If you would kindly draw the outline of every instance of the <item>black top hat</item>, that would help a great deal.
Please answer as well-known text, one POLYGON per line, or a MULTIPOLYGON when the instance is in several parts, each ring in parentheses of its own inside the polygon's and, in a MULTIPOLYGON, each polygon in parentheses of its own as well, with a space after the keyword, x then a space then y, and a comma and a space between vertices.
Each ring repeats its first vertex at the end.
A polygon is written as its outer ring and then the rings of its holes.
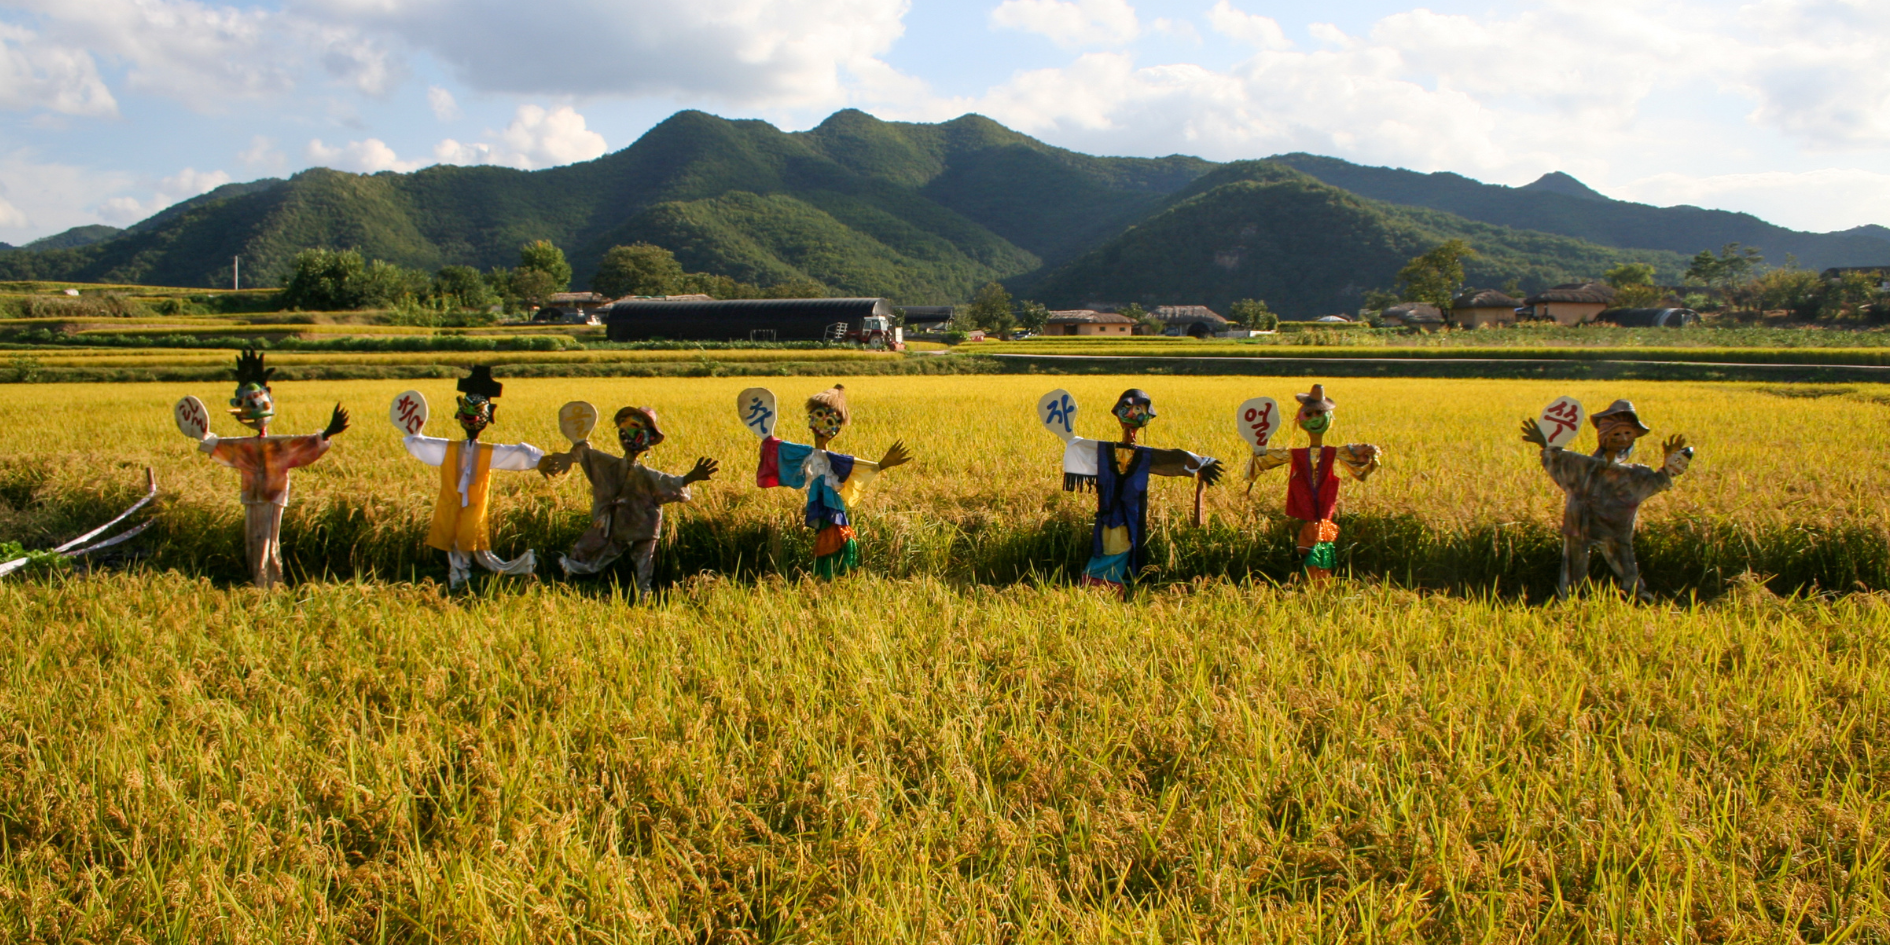
POLYGON ((501 396, 503 385, 492 378, 490 366, 485 365, 472 366, 470 376, 459 380, 456 387, 461 393, 477 394, 489 400, 501 396))

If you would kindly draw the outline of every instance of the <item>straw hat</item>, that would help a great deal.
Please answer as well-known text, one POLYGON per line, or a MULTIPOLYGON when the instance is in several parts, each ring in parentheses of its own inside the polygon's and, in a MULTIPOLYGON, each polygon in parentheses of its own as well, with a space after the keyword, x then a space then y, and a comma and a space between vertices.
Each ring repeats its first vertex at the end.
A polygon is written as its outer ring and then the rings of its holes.
POLYGON ((1604 425, 1604 417, 1614 422, 1624 422, 1634 426, 1638 437, 1647 435, 1652 429, 1641 422, 1633 405, 1629 400, 1619 399, 1614 402, 1604 411, 1591 415, 1591 422, 1599 431, 1604 425))

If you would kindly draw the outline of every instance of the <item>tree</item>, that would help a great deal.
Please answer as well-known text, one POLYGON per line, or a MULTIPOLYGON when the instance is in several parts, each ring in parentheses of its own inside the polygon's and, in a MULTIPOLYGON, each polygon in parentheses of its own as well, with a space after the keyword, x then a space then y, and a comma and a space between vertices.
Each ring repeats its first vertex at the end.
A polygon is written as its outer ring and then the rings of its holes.
POLYGON ((1046 306, 1041 303, 1031 300, 1022 300, 1017 307, 1017 321, 1020 328, 1035 333, 1041 333, 1047 324, 1049 312, 1046 306))
POLYGON ((596 274, 591 280, 591 290, 610 298, 635 295, 650 296, 676 294, 686 274, 672 252, 659 246, 640 242, 626 246, 615 246, 605 253, 596 274))
POLYGON ((468 310, 485 310, 498 301, 498 295, 484 277, 472 266, 443 266, 432 278, 431 295, 449 307, 468 310))
POLYGON ((344 310, 358 308, 360 304, 359 281, 366 268, 362 256, 355 250, 336 251, 319 248, 302 250, 292 259, 290 275, 285 281, 281 302, 284 308, 306 310, 344 310))
POLYGON ((1655 268, 1652 264, 1642 263, 1624 263, 1606 270, 1603 278, 1609 285, 1618 289, 1638 285, 1652 285, 1655 277, 1655 268))
POLYGON ((1278 316, 1270 310, 1264 300, 1242 299, 1232 304, 1229 309, 1230 320, 1250 330, 1268 331, 1277 329, 1279 321, 1278 316))
POLYGON ((760 291, 762 297, 778 299, 807 298, 826 298, 830 292, 824 284, 808 278, 796 278, 785 282, 776 284, 760 291))
POLYGON ((539 300, 550 294, 565 291, 570 283, 572 270, 563 252, 548 240, 535 240, 521 245, 519 270, 533 270, 544 273, 548 278, 551 288, 540 295, 527 295, 521 292, 521 297, 539 300))
POLYGON ((965 314, 970 326, 991 331, 998 330, 1000 320, 1012 320, 1012 297, 998 282, 989 282, 977 291, 965 314))
POLYGON ((1462 260, 1478 255, 1469 245, 1458 239, 1451 239, 1412 259, 1399 271, 1398 278, 1402 287, 1401 300, 1429 303, 1446 312, 1450 310, 1453 299, 1462 286, 1464 275, 1462 260))
POLYGON ((1717 256, 1711 250, 1703 250, 1692 259, 1684 277, 1690 283, 1698 283, 1728 291, 1744 283, 1756 274, 1764 259, 1756 248, 1742 247, 1735 241, 1722 247, 1717 256))
POLYGON ((1118 309, 1116 313, 1132 320, 1135 324, 1131 333, 1145 335, 1159 335, 1164 333, 1168 327, 1165 322, 1152 316, 1139 304, 1133 303, 1125 307, 1118 309))
POLYGON ((514 299, 537 306, 542 306, 548 301, 550 296, 562 290, 563 286, 555 282, 553 275, 539 268, 522 266, 512 271, 509 281, 509 295, 514 299))

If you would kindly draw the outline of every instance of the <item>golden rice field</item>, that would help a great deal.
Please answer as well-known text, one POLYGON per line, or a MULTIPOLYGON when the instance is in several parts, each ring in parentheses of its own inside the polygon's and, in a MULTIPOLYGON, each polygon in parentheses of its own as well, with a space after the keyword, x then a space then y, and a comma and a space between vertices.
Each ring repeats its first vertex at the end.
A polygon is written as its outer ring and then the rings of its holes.
MULTIPOLYGON (((829 349, 794 350, 738 349, 709 352, 686 350, 603 349, 599 350, 539 351, 524 353, 499 351, 321 352, 270 352, 269 363, 287 366, 365 365, 370 366, 505 364, 525 359, 535 364, 577 364, 701 362, 873 362, 899 359, 899 354, 861 350, 829 349)), ((36 349, 31 355, 43 367, 152 367, 215 366, 234 361, 235 350, 137 348, 36 349)))
MULTIPOLYGON (((285 533, 296 585, 271 594, 240 586, 234 472, 210 464, 171 426, 170 403, 186 392, 220 405, 227 384, 0 386, 0 535, 39 543, 116 511, 152 464, 167 497, 125 569, 0 579, 0 941, 17 942, 1890 942, 1890 594, 1847 586, 1782 598, 1748 575, 1692 597, 1669 582, 1660 603, 1527 603, 1514 596, 1560 504, 1514 427, 1564 392, 1595 407, 1628 395, 1660 436, 1681 430, 1700 448, 1693 470, 1644 514, 1650 570, 1765 551, 1703 545, 1811 537, 1883 545, 1882 388, 1356 380, 1334 382, 1339 439, 1382 444, 1389 460, 1372 482, 1345 486, 1358 580, 1279 585, 1282 480, 1210 490, 1208 527, 1189 527, 1185 483, 1158 483, 1152 532, 1159 577, 1128 602, 1068 585, 1087 548, 1086 498, 1057 491, 1060 445, 1031 416, 1037 395, 1063 385, 1084 405, 1079 432, 1106 436, 1105 408, 1129 384, 1150 389, 1159 413, 1147 440, 1238 458, 1233 405, 1259 393, 1285 400, 1305 382, 1263 378, 845 378, 857 421, 834 445, 872 458, 903 437, 919 458, 877 480, 859 514, 870 572, 825 585, 806 580, 798 495, 752 485, 754 441, 733 418, 738 379, 508 380, 492 439, 557 446, 555 408, 568 399, 655 406, 667 436, 652 461, 674 471, 707 454, 725 466, 673 520, 660 597, 632 605, 606 583, 496 581, 450 597, 418 536, 438 474, 406 457, 383 416, 394 393, 419 386, 445 435, 452 381, 279 382, 282 432, 314 432, 341 399, 357 421, 320 463, 298 472, 285 533), (1390 552, 1431 556, 1415 575, 1383 563, 1390 552), (1500 580, 1451 583, 1441 569, 1481 567, 1500 580)), ((569 542, 588 508, 580 482, 495 474, 500 551, 569 542)), ((788 408, 824 381, 783 377, 772 385, 788 408)))

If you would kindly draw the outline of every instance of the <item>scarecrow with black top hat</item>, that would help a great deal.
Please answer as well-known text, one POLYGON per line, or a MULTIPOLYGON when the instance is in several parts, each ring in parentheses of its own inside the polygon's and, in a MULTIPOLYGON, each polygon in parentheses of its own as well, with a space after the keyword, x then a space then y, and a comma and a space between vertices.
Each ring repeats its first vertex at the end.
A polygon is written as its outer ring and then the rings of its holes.
MULTIPOLYGON (((1590 418, 1598 437, 1598 447, 1592 455, 1583 455, 1553 444, 1538 418, 1524 420, 1521 438, 1539 447, 1542 466, 1567 496, 1563 521, 1564 554, 1557 585, 1557 598, 1566 598, 1572 586, 1587 578, 1592 551, 1599 550, 1627 592, 1647 601, 1652 598, 1640 574, 1632 543, 1640 504, 1673 486, 1673 478, 1685 472, 1694 453, 1683 435, 1671 436, 1662 445, 1663 465, 1659 469, 1629 463, 1636 441, 1652 432, 1640 419, 1631 401, 1621 399, 1590 418)), ((1574 404, 1578 425, 1579 405, 1574 404)))
POLYGON ((665 439, 653 408, 625 406, 613 418, 623 456, 617 457, 591 447, 587 437, 596 419, 596 410, 587 403, 573 402, 560 410, 561 427, 573 440, 570 451, 544 455, 537 468, 548 476, 557 476, 576 464, 583 469, 592 487, 592 525, 559 561, 568 576, 599 574, 628 552, 634 565, 639 594, 648 594, 652 588, 654 553, 663 525, 663 504, 690 501, 690 484, 710 480, 720 467, 715 459, 699 458, 690 471, 678 477, 642 465, 642 456, 665 439))
MULTIPOLYGON (((496 418, 496 399, 502 394, 502 384, 492 378, 490 366, 473 366, 470 376, 459 380, 455 419, 466 433, 463 442, 408 433, 402 442, 413 457, 441 469, 440 485, 427 544, 448 554, 450 588, 458 588, 469 579, 473 562, 495 573, 521 576, 534 574, 536 561, 531 549, 509 562, 491 552, 488 505, 491 471, 535 471, 544 453, 529 443, 491 445, 480 441, 481 434, 496 418)), ((412 391, 402 397, 418 396, 412 391)))
POLYGON ((275 413, 270 381, 275 369, 266 367, 262 353, 246 350, 238 356, 235 371, 237 386, 228 411, 238 422, 255 430, 256 436, 220 437, 207 432, 207 413, 195 397, 185 397, 176 408, 180 428, 199 439, 199 449, 217 462, 241 472, 241 499, 245 512, 246 557, 254 586, 269 589, 283 580, 280 550, 280 525, 289 494, 291 469, 313 463, 328 451, 331 439, 348 428, 350 414, 337 403, 327 427, 318 434, 299 436, 270 436, 266 430, 275 413))
POLYGON ((1291 464, 1285 508, 1286 515, 1301 522, 1296 543, 1306 576, 1315 582, 1329 579, 1336 565, 1338 528, 1334 522, 1340 490, 1339 467, 1361 483, 1380 467, 1381 447, 1369 444, 1324 445, 1324 436, 1331 431, 1337 404, 1328 397, 1322 384, 1314 384, 1309 392, 1294 395, 1300 405, 1295 423, 1309 435, 1309 447, 1284 449, 1257 446, 1249 463, 1247 476, 1250 486, 1260 472, 1291 464))

